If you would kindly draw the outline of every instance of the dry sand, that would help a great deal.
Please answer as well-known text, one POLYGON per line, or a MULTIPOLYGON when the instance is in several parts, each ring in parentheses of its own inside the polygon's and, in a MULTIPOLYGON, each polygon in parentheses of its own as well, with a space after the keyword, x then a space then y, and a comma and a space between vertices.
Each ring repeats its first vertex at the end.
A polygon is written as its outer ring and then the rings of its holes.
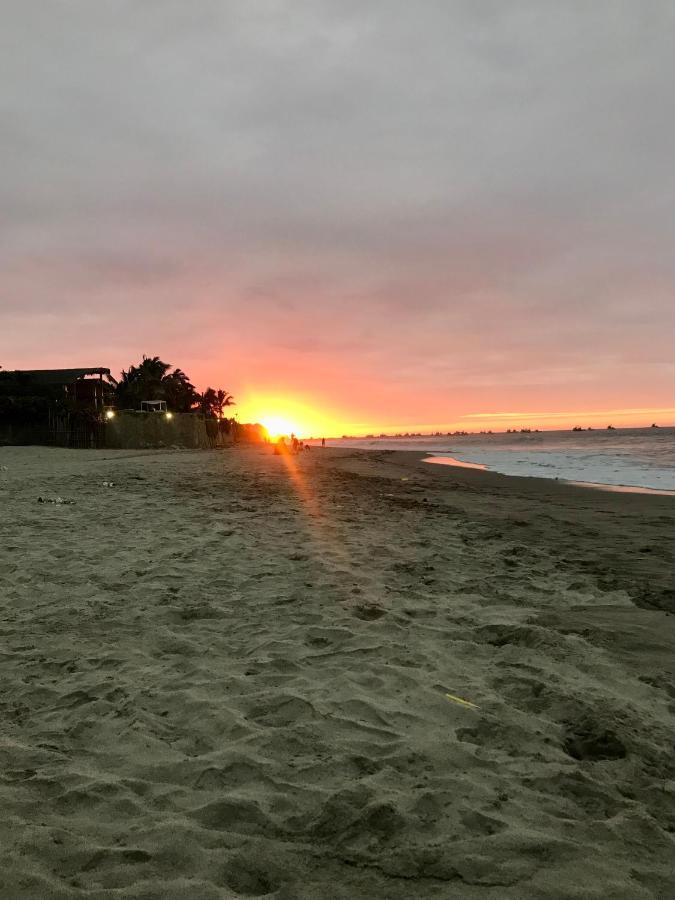
POLYGON ((427 466, 413 454, 312 451, 293 463, 260 449, 201 452, 66 451, 35 448, 0 448, 1 581, 0 710, 0 896, 4 898, 323 898, 668 898, 674 896, 675 826, 675 675, 674 498, 607 494, 560 484, 427 466), (73 504, 37 503, 37 497, 73 500, 73 504))

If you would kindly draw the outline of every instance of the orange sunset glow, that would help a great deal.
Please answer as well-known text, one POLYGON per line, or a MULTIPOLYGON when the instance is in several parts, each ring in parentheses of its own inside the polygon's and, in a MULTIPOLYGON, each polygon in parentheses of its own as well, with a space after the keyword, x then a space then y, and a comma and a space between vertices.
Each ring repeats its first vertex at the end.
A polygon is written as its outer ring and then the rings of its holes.
POLYGON ((300 435, 300 428, 288 419, 275 414, 268 415, 266 414, 259 417, 259 421, 265 428, 270 437, 274 439, 283 436, 288 436, 292 434, 300 435))
POLYGON ((327 437, 336 438, 345 435, 360 437, 368 435, 465 431, 472 432, 491 431, 504 431, 515 428, 526 428, 548 430, 568 430, 578 426, 586 428, 603 428, 611 424, 618 428, 647 427, 653 423, 668 425, 675 424, 675 407, 639 408, 613 408, 601 410, 494 412, 470 413, 455 419, 436 422, 374 418, 372 422, 354 421, 346 414, 320 414, 307 403, 300 403, 291 398, 277 397, 269 399, 255 399, 238 406, 238 418, 242 421, 257 422, 265 426, 272 439, 293 434, 302 439, 327 437))
POLYGON ((344 432, 341 421, 328 413, 317 411, 321 408, 318 400, 316 408, 291 396, 277 395, 252 395, 249 399, 245 397, 237 407, 237 417, 241 421, 262 423, 272 439, 293 434, 302 439, 341 436, 344 432))

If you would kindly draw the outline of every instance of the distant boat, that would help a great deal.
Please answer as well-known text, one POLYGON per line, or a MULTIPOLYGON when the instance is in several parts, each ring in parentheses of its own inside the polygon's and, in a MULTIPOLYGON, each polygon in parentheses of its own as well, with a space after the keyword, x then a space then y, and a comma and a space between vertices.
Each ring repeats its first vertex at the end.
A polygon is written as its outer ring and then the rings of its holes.
POLYGON ((608 425, 607 428, 607 430, 615 430, 615 427, 612 425, 608 425))
POLYGON ((656 423, 652 423, 651 428, 659 428, 659 427, 656 423))

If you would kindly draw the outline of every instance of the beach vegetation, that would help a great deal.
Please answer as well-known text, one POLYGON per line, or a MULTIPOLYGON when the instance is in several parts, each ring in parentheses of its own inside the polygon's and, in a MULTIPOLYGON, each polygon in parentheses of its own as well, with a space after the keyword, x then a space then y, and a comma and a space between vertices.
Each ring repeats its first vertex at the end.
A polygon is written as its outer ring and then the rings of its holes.
POLYGON ((235 404, 234 399, 230 393, 223 389, 215 389, 209 386, 200 397, 199 404, 199 411, 207 418, 215 418, 221 420, 225 418, 225 409, 235 404))
POLYGON ((168 411, 176 413, 198 412, 208 418, 225 419, 225 408, 234 405, 234 398, 229 392, 221 388, 215 389, 209 386, 201 395, 196 389, 189 377, 182 369, 174 367, 157 356, 148 357, 144 355, 140 363, 122 371, 116 390, 115 402, 118 407, 124 409, 139 409, 143 401, 165 401, 168 411))
POLYGON ((139 409, 142 401, 153 400, 165 400, 169 410, 175 412, 189 412, 199 405, 200 396, 186 374, 179 368, 172 369, 171 364, 163 361, 158 356, 148 357, 144 355, 139 365, 131 365, 128 370, 123 370, 116 389, 116 403, 120 408, 139 409))

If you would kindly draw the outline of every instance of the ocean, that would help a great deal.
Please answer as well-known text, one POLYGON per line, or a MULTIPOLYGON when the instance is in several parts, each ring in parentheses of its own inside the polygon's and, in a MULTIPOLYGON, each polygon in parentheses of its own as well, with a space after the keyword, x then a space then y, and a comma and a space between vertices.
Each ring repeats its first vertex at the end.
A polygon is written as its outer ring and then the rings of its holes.
POLYGON ((509 434, 505 433, 414 437, 348 438, 327 441, 327 445, 365 449, 389 449, 423 451, 440 462, 452 460, 473 464, 501 474, 551 478, 597 485, 663 491, 675 491, 675 427, 581 431, 549 431, 509 434))

